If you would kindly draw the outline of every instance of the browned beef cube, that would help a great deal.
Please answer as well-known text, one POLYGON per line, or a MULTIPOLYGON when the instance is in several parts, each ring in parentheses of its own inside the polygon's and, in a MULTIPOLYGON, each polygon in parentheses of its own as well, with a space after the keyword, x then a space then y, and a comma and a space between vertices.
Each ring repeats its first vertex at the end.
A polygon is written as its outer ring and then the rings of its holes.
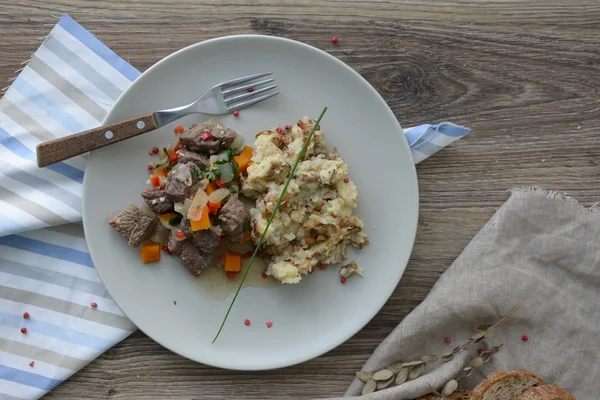
POLYGON ((220 243, 220 238, 210 228, 205 230, 196 231, 192 239, 192 244, 197 248, 204 254, 208 255, 214 251, 218 247, 220 243))
POLYGON ((126 208, 109 219, 109 224, 115 228, 121 235, 128 239, 129 246, 137 247, 144 241, 150 238, 156 227, 156 221, 143 213, 134 204, 129 204, 126 208))
POLYGON ((244 226, 250 222, 251 216, 249 211, 243 203, 239 199, 237 194, 233 194, 229 198, 225 205, 221 209, 218 215, 219 225, 223 230, 227 236, 234 240, 239 239, 243 232, 244 226))
POLYGON ((209 159, 205 155, 183 148, 178 151, 178 159, 179 163, 187 164, 188 162, 192 162, 199 168, 203 168, 209 164, 209 159))
POLYGON ((216 137, 208 137, 207 139, 203 139, 203 133, 208 131, 212 135, 212 131, 214 128, 206 124, 194 124, 180 136, 180 139, 186 148, 193 151, 198 151, 213 154, 219 151, 220 141, 216 137))
POLYGON ((150 208, 156 213, 161 214, 173 211, 173 203, 167 196, 164 190, 155 189, 155 190, 146 191, 141 194, 144 199, 150 208))
POLYGON ((166 194, 169 200, 173 202, 182 202, 185 198, 190 196, 192 188, 197 179, 192 172, 190 166, 180 163, 179 163, 168 173, 165 189, 166 194))
POLYGON ((229 148, 235 139, 238 134, 233 130, 228 128, 224 129, 217 128, 212 130, 211 134, 212 134, 214 138, 218 139, 221 145, 221 149, 225 149, 229 148))
POLYGON ((174 254, 178 256, 180 255, 184 248, 187 243, 189 243, 188 239, 181 239, 176 236, 174 230, 172 230, 169 235, 168 240, 167 246, 170 251, 174 254))
POLYGON ((195 247, 193 245, 186 241, 180 256, 181 261, 184 266, 188 269, 191 274, 195 275, 199 275, 204 268, 208 265, 207 257, 203 254, 195 247))

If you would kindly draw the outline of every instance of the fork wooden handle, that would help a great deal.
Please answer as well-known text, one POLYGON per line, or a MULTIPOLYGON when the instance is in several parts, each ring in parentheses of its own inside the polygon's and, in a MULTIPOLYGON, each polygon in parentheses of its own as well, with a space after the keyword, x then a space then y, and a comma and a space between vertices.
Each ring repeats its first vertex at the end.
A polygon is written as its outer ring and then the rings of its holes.
POLYGON ((88 152, 150 131, 159 127, 153 113, 148 113, 127 120, 110 125, 107 125, 58 139, 38 144, 36 149, 37 155, 37 163, 39 167, 44 167, 88 152))

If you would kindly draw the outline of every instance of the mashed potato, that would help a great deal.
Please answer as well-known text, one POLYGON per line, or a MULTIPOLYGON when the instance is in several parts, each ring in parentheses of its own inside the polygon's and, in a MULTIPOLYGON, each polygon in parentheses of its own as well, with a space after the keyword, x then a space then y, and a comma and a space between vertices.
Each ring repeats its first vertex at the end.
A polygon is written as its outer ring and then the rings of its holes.
MULTIPOLYGON (((303 275, 310 274, 318 264, 338 263, 344 260, 347 244, 360 248, 369 242, 363 230, 363 222, 351 213, 358 203, 358 193, 354 182, 345 179, 349 168, 338 155, 336 148, 332 153, 327 152, 322 132, 317 128, 303 158, 300 163, 266 235, 263 248, 271 257, 266 273, 286 284, 298 283, 303 275)), ((242 180, 242 194, 256 198, 256 208, 251 209, 252 238, 255 242, 259 240, 276 205, 288 175, 315 121, 305 117, 286 134, 281 134, 271 131, 260 132, 257 136, 253 158, 247 170, 247 177, 242 180)))

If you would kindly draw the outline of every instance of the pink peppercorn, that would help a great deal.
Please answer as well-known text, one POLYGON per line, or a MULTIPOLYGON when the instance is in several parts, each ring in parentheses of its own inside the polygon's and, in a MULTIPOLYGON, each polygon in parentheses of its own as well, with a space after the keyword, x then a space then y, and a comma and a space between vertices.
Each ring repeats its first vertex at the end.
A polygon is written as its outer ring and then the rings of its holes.
POLYGON ((30 316, 31 315, 27 312, 25 312, 24 311, 23 316, 24 319, 28 319, 30 316))
POLYGON ((248 326, 250 325, 250 321, 249 319, 245 319, 244 322, 245 325, 248 326))
POLYGON ((266 324, 267 328, 271 328, 273 324, 271 321, 267 321, 266 324))

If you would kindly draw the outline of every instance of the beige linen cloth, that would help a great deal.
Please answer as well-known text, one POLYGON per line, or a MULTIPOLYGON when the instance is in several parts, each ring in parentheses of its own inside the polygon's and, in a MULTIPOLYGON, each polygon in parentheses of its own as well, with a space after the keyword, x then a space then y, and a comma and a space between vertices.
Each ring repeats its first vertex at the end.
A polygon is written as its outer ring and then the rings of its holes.
MULTIPOLYGON (((473 345, 468 350, 459 352, 452 361, 445 363, 440 361, 427 365, 423 375, 415 380, 361 397, 365 400, 396 400, 413 399, 431 391, 430 385, 438 390, 477 355, 477 349, 504 344, 498 353, 469 377, 460 381, 459 389, 471 389, 486 375, 498 369, 511 370, 522 368, 536 373, 547 383, 552 383, 567 389, 579 400, 600 400, 600 211, 585 209, 572 199, 538 189, 521 189, 512 191, 509 199, 496 213, 435 285, 425 300, 398 325, 395 329, 378 347, 362 369, 373 373, 393 363, 417 360, 428 354, 441 354, 466 341, 479 325, 497 321, 524 298, 524 302, 516 312, 497 328, 493 338, 473 345), (445 344, 444 337, 451 337, 453 343, 445 344), (521 339, 525 334, 530 339, 526 342, 521 339)), ((363 384, 356 378, 344 396, 360 396, 363 384)))

